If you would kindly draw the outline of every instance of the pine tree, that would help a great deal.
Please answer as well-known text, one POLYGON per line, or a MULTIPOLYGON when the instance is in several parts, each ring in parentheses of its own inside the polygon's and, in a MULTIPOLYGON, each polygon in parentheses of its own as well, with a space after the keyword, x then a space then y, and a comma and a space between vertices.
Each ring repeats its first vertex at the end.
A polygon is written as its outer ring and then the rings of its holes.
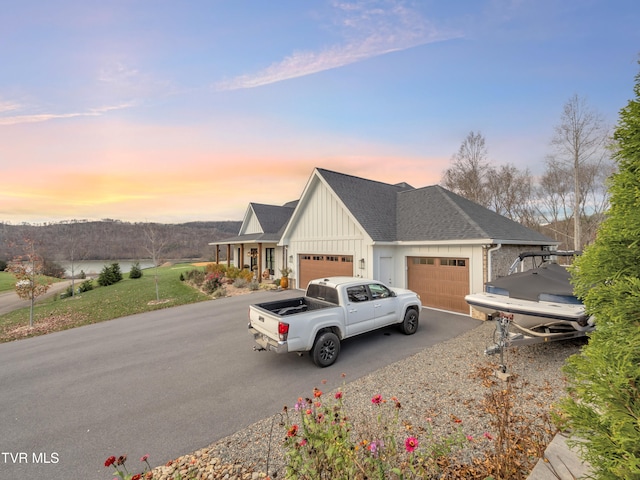
POLYGON ((572 274, 576 293, 596 320, 596 330, 591 335, 588 343, 579 354, 570 357, 565 367, 568 380, 568 396, 558 405, 574 438, 581 440, 576 443, 583 458, 592 464, 594 479, 640 479, 640 73, 635 77, 634 98, 621 110, 618 124, 614 133, 615 148, 614 157, 619 169, 610 182, 611 205, 607 218, 599 229, 595 242, 576 260, 572 274))

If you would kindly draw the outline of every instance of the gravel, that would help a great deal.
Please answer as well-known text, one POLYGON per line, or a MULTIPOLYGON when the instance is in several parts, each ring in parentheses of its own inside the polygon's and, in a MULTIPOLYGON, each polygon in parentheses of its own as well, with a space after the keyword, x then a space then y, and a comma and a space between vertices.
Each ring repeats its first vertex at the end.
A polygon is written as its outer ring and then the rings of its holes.
MULTIPOLYGON (((424 432, 420 427, 430 428, 436 436, 450 434, 453 428, 461 428, 466 436, 472 436, 463 454, 470 458, 490 446, 491 418, 481 406, 488 389, 478 377, 478 367, 489 367, 491 372, 498 371, 499 356, 484 356, 484 349, 493 344, 494 322, 484 322, 469 332, 447 341, 428 348, 417 354, 392 364, 364 377, 351 381, 346 377, 342 389, 345 409, 353 420, 371 413, 373 395, 380 394, 385 399, 396 397, 401 404, 400 419, 416 427, 415 431, 424 432)), ((277 414, 252 425, 203 449, 175 460, 170 466, 159 467, 156 471, 161 479, 168 478, 176 471, 195 473, 197 479, 263 479, 268 472, 271 477, 284 478, 285 464, 282 443, 286 432, 280 424, 282 416, 277 414)), ((585 339, 570 340, 515 347, 506 350, 505 357, 507 372, 514 375, 517 392, 515 410, 543 428, 549 425, 545 420, 552 404, 565 395, 565 382, 561 369, 567 357, 579 351, 585 339)), ((322 389, 322 385, 310 385, 306 395, 311 396, 314 386, 322 389)), ((298 399, 290 399, 289 407, 293 407, 298 399)), ((333 392, 324 392, 325 399, 333 392)))

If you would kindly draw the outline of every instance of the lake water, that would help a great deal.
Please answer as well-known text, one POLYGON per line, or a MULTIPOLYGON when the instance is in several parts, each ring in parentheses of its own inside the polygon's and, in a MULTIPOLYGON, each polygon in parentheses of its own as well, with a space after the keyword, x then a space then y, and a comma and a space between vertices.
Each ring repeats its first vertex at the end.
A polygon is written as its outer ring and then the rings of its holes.
MULTIPOLYGON (((82 261, 74 262, 74 272, 77 278, 82 270, 87 276, 95 276, 99 275, 105 265, 109 266, 113 263, 118 263, 123 274, 127 274, 131 269, 132 265, 137 262, 130 260, 92 260, 90 261, 82 261)), ((65 275, 71 277, 71 263, 62 261, 58 262, 65 270, 65 275)), ((139 263, 141 268, 145 269, 153 267, 153 262, 141 260, 139 263)))

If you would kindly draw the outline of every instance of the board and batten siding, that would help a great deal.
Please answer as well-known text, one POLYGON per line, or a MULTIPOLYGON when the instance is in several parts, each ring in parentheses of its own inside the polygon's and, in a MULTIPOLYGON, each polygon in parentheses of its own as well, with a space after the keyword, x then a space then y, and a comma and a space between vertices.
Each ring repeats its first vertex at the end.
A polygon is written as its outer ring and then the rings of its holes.
POLYGON ((294 262, 292 278, 295 278, 299 269, 298 256, 304 254, 329 254, 352 255, 355 263, 360 258, 366 258, 366 248, 367 238, 354 221, 349 213, 344 209, 331 190, 326 187, 321 181, 315 181, 305 196, 305 204, 302 210, 302 215, 296 218, 289 231, 288 238, 283 240, 288 246, 288 257, 294 262))
POLYGON ((255 214, 254 214, 252 210, 248 217, 243 224, 242 229, 240 232, 240 235, 244 235, 258 233, 263 233, 263 230, 255 214))

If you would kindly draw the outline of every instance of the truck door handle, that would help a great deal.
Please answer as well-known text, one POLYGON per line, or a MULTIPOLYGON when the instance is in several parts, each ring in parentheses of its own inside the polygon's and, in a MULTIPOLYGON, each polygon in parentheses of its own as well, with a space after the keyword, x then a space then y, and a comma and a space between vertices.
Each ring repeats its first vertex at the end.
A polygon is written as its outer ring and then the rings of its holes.
POLYGON ((353 313, 357 312, 357 309, 353 308, 355 309, 349 309, 349 313, 353 313))

